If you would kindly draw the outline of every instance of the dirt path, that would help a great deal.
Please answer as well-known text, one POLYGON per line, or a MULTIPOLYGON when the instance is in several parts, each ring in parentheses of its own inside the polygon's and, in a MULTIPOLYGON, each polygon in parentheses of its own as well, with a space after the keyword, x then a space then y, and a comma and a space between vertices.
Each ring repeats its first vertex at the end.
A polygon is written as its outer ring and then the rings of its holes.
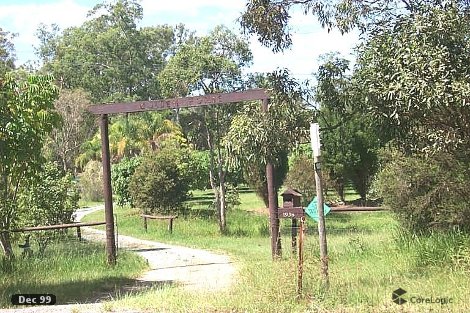
MULTIPOLYGON (((137 284, 145 286, 157 284, 178 284, 191 291, 218 291, 230 286, 236 271, 228 256, 213 253, 208 251, 164 244, 157 242, 139 239, 128 236, 118 235, 118 248, 136 252, 148 261, 150 270, 137 279, 137 284)), ((14 309, 0 310, 3 313, 11 313, 15 312, 28 313, 59 312, 98 312, 102 310, 102 304, 71 305, 62 305, 51 307, 35 307, 24 309, 14 309)), ((105 231, 84 227, 82 231, 82 238, 94 241, 105 241, 105 231)), ((104 208, 102 206, 78 210, 75 219, 79 221, 86 215, 104 208)), ((118 312, 138 312, 130 310, 124 310, 118 312)))

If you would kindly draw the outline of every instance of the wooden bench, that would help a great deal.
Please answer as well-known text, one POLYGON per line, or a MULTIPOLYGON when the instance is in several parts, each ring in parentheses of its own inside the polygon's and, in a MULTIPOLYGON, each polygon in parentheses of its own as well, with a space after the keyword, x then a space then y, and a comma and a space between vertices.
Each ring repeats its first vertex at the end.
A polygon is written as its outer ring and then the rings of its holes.
POLYGON ((171 234, 173 230, 173 220, 177 218, 178 217, 177 215, 169 216, 158 216, 143 214, 141 214, 142 219, 143 217, 145 231, 147 232, 148 227, 147 223, 147 219, 163 220, 167 220, 169 221, 168 226, 168 230, 171 234))

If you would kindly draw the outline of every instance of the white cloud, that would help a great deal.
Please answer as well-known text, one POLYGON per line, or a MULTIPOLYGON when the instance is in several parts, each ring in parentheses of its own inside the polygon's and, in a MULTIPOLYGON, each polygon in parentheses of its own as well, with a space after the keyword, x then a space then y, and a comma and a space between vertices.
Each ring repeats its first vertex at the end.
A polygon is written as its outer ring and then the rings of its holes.
POLYGON ((0 22, 6 30, 18 34, 14 41, 17 52, 18 59, 22 63, 33 57, 33 48, 38 42, 35 33, 40 23, 49 24, 56 23, 61 29, 68 27, 81 24, 85 18, 89 8, 79 5, 72 0, 62 0, 52 3, 39 4, 35 3, 29 4, 0 5, 0 22))
MULTIPOLYGON (((282 53, 275 54, 268 48, 262 47, 253 35, 249 40, 254 56, 253 68, 249 71, 270 72, 277 68, 287 67, 296 77, 305 78, 318 69, 318 55, 332 51, 339 51, 346 57, 358 40, 357 34, 350 34, 342 36, 336 31, 328 32, 320 27, 315 17, 311 15, 305 15, 299 10, 293 10, 290 25, 293 32, 293 48, 282 53)), ((80 5, 78 0, 57 0, 42 4, 31 0, 30 4, 0 5, 0 24, 5 29, 19 34, 14 43, 16 47, 19 64, 34 58, 32 45, 37 45, 35 31, 40 23, 48 24, 55 23, 63 29, 67 27, 79 25, 85 20, 87 13, 97 1, 88 1, 89 5, 80 5)), ((184 23, 190 29, 196 30, 198 34, 204 35, 216 25, 224 24, 236 32, 240 29, 237 20, 245 6, 246 0, 191 0, 141 0, 144 14, 143 25, 171 24, 184 23)))

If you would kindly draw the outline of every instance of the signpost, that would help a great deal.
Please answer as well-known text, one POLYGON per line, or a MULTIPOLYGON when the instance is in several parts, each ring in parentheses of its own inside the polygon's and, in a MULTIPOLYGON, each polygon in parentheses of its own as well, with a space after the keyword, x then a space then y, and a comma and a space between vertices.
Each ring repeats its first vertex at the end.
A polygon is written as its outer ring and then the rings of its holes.
MULTIPOLYGON (((304 212, 317 222, 319 221, 319 218, 317 202, 317 197, 315 197, 309 204, 304 212)), ((325 217, 331 210, 331 208, 325 204, 324 203, 323 209, 325 217)))
POLYGON ((321 169, 321 145, 320 140, 319 127, 318 123, 312 123, 310 129, 311 142, 314 160, 315 170, 315 176, 316 188, 317 200, 318 222, 319 243, 320 247, 321 269, 321 275, 324 284, 327 288, 329 284, 328 269, 328 261, 327 246, 326 233, 325 220, 324 207, 322 182, 321 169))
POLYGON ((304 233, 305 213, 303 208, 300 203, 301 194, 296 190, 292 189, 288 189, 282 194, 283 200, 283 206, 278 209, 278 214, 279 218, 288 218, 292 219, 292 248, 294 253, 296 249, 297 233, 298 232, 299 243, 298 244, 298 272, 297 289, 298 297, 302 295, 303 264, 303 251, 304 233), (300 225, 297 229, 297 219, 300 219, 300 225))

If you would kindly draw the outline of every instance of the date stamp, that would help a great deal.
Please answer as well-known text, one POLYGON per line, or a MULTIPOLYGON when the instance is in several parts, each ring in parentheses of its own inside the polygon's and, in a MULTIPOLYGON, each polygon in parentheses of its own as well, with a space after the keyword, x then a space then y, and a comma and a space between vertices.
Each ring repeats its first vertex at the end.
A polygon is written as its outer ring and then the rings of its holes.
POLYGON ((52 294, 14 294, 11 298, 11 303, 14 305, 52 305, 56 304, 56 296, 52 294))

